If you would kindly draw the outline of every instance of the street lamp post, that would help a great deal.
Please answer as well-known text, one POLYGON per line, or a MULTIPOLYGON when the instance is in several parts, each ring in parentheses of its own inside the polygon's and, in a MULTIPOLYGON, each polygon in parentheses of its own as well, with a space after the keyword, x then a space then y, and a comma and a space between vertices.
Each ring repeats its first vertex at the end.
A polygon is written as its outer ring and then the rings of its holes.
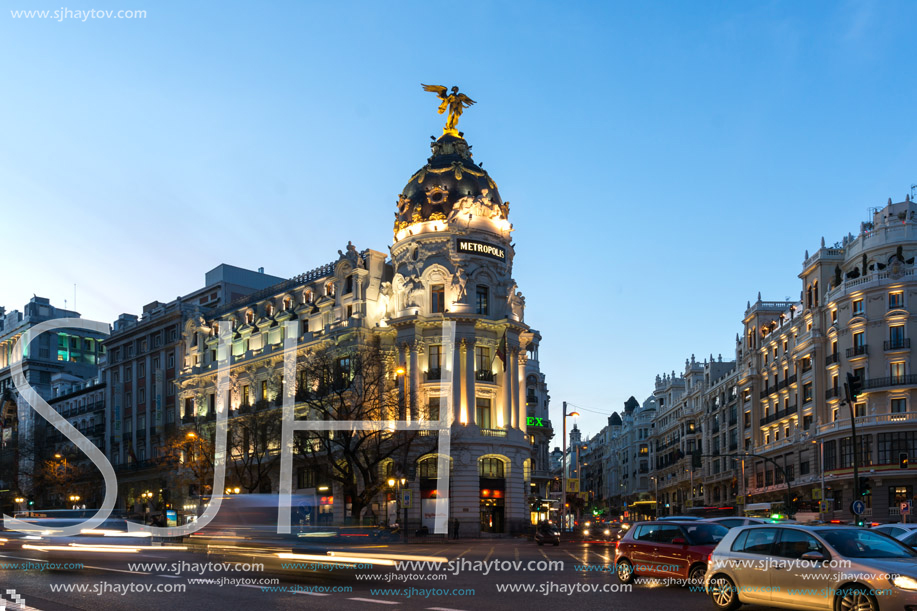
POLYGON ((571 417, 579 416, 578 412, 574 411, 567 415, 567 402, 563 401, 563 415, 562 419, 563 425, 563 440, 562 463, 562 483, 561 506, 561 530, 563 533, 566 529, 566 489, 567 469, 566 464, 567 460, 566 445, 567 436, 566 427, 566 418, 571 417))
POLYGON ((403 540, 407 543, 407 508, 402 501, 402 496, 401 491, 407 480, 403 477, 399 479, 391 478, 388 481, 389 486, 396 489, 396 519, 400 514, 403 509, 403 520, 401 524, 401 528, 403 532, 403 540))

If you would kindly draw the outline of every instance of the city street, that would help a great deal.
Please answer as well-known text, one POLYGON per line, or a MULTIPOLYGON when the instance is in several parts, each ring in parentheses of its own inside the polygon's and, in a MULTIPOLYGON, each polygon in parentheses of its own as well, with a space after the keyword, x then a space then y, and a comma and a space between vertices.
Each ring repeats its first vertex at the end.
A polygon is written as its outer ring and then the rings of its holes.
MULTIPOLYGON (((628 610, 665 609, 705 610, 714 608, 705 595, 665 584, 637 585, 625 592, 612 572, 584 569, 584 565, 612 565, 612 548, 575 543, 541 548, 525 540, 478 540, 419 545, 397 545, 341 549, 349 555, 399 554, 448 558, 455 570, 401 568, 284 570, 198 572, 195 563, 263 562, 258 552, 223 554, 165 551, 131 555, 131 559, 86 559, 83 570, 0 570, 0 582, 24 598, 25 608, 46 611, 76 609, 96 611, 128 608, 139 611, 173 608, 220 609, 246 608, 299 609, 305 603, 316 609, 373 609, 382 606, 435 610, 495 609, 523 603, 528 611, 578 607, 609 608, 628 610), (274 586, 194 583, 202 577, 212 579, 279 579, 274 586), (306 590, 315 587, 349 591, 277 592, 263 589, 296 588, 306 590), (162 570, 141 569, 133 563, 163 563, 162 570), (539 562, 562 561, 548 570, 537 570, 539 562), (529 592, 507 592, 504 586, 533 590, 529 592), (179 574, 172 570, 172 563, 182 563, 179 574), (483 561, 490 570, 474 564, 483 561), (534 570, 526 570, 530 561, 534 570), (464 596, 453 591, 465 590, 464 596)), ((0 557, 0 563, 40 562, 40 554, 17 550, 8 543, 0 557)), ((52 562, 65 562, 56 556, 52 562)), ((20 609, 8 603, 7 609, 20 609)))

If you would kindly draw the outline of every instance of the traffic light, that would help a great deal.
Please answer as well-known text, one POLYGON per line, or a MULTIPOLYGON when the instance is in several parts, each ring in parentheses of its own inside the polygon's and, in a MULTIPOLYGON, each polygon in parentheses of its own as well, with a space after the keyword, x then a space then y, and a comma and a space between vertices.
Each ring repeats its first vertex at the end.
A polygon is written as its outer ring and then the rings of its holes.
POLYGON ((29 507, 34 506, 34 497, 30 495, 28 498, 28 505, 31 506, 29 507))
POLYGON ((847 375, 847 381, 848 399, 852 401, 856 400, 858 396, 862 393, 863 387, 863 380, 861 377, 848 372, 847 375))
POLYGON ((867 477, 860 477, 858 481, 859 485, 859 490, 861 497, 866 495, 871 494, 871 485, 867 477))
POLYGON ((899 455, 899 469, 908 469, 908 453, 902 451, 899 455))

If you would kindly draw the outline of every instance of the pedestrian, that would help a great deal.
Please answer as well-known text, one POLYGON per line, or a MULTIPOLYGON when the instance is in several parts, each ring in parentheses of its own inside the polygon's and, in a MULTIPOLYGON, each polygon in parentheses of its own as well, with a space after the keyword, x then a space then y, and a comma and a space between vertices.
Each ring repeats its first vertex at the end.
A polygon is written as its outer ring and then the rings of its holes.
POLYGON ((452 538, 456 540, 459 538, 459 531, 460 523, 458 519, 454 517, 453 522, 453 536, 452 538))

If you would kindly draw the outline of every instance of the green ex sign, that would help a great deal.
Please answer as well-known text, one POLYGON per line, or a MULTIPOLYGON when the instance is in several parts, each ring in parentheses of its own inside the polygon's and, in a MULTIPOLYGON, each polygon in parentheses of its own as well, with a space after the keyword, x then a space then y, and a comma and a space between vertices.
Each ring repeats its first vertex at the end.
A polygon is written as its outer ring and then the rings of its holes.
POLYGON ((527 426, 544 427, 543 418, 537 417, 527 417, 527 426))

